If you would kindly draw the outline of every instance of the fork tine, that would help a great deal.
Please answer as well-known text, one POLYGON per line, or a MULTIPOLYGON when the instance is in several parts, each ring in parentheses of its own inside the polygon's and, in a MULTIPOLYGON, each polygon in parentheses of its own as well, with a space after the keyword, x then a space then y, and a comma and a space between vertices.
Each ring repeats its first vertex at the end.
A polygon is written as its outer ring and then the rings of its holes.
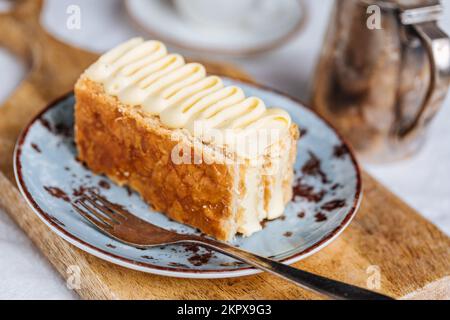
POLYGON ((109 225, 105 223, 101 222, 94 218, 79 207, 78 206, 80 202, 78 201, 74 202, 76 203, 72 203, 72 206, 76 211, 77 212, 87 220, 94 224, 96 226, 100 229, 106 231, 105 229, 109 229, 113 228, 109 225))
POLYGON ((111 227, 115 224, 114 223, 109 217, 104 216, 104 215, 99 213, 96 209, 92 208, 88 205, 86 204, 86 200, 88 199, 84 198, 84 197, 78 200, 77 199, 77 203, 83 207, 91 216, 92 217, 93 216, 101 222, 111 227))
POLYGON ((104 216, 109 219, 110 219, 112 223, 121 224, 120 219, 122 217, 112 212, 111 211, 110 209, 104 206, 102 206, 95 202, 96 201, 92 199, 87 197, 83 197, 82 200, 89 203, 91 205, 96 209, 104 216))
POLYGON ((121 210, 115 205, 110 202, 104 198, 95 193, 92 192, 91 194, 94 199, 101 203, 104 207, 112 212, 112 213, 122 217, 124 219, 128 219, 129 213, 127 213, 122 210, 121 210))

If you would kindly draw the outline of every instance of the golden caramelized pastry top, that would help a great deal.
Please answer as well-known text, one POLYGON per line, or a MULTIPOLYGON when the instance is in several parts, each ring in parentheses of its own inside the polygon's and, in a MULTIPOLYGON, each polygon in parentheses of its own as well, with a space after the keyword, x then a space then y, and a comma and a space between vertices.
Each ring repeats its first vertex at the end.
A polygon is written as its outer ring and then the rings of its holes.
POLYGON ((168 53, 166 47, 160 41, 145 41, 140 38, 134 38, 105 54, 85 72, 85 76, 96 82, 102 83, 107 94, 117 97, 122 103, 133 106, 141 106, 143 111, 149 114, 159 116, 164 125, 172 129, 186 129, 195 135, 200 131, 204 133, 212 129, 228 132, 222 138, 222 144, 232 145, 242 140, 238 137, 245 137, 261 130, 273 130, 288 131, 291 125, 291 118, 286 111, 278 109, 268 109, 262 100, 255 97, 247 98, 241 88, 234 86, 226 87, 220 78, 216 76, 208 76, 203 65, 196 63, 186 64, 184 60, 180 55, 168 53))

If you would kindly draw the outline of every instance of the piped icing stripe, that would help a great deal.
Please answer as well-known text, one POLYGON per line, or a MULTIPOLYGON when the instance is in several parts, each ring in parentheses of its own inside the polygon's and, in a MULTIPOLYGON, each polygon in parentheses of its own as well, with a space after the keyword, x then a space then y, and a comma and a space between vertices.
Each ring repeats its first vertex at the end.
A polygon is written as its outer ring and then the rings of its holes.
POLYGON ((284 130, 289 128, 291 124, 291 119, 288 113, 280 109, 268 109, 261 99, 253 97, 247 98, 241 88, 234 86, 226 87, 220 78, 215 76, 208 76, 203 65, 196 63, 186 63, 180 55, 168 53, 166 47, 160 41, 145 41, 140 38, 134 38, 105 54, 85 72, 85 76, 96 82, 102 83, 107 94, 117 97, 122 103, 134 106, 141 106, 143 111, 149 114, 159 116, 163 124, 169 128, 176 129, 184 128, 195 134, 195 128, 200 125, 202 130, 211 129, 232 131, 235 135, 247 136, 259 130, 268 129, 284 130))

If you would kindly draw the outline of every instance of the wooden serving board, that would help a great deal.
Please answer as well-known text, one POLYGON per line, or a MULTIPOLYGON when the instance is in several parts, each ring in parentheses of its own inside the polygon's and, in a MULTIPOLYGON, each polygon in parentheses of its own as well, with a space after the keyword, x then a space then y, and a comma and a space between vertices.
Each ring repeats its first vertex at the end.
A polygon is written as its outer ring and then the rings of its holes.
MULTIPOLYGON (((0 43, 22 58, 31 67, 28 76, 0 109, 0 208, 7 212, 26 233, 64 278, 70 277, 70 266, 79 266, 81 271, 81 288, 76 291, 82 298, 93 299, 310 299, 319 297, 267 274, 262 274, 245 278, 218 280, 195 280, 167 278, 136 272, 108 263, 81 251, 52 233, 38 218, 27 205, 17 189, 14 181, 12 163, 13 148, 20 131, 35 114, 60 95, 71 90, 80 73, 95 60, 96 55, 64 44, 47 34, 38 22, 43 0, 20 0, 12 12, 0 15, 0 43)), ((450 298, 450 239, 367 174, 364 172, 364 200, 356 219, 340 238, 327 248, 294 266, 322 275, 364 287, 375 277, 374 272, 380 269, 381 287, 379 291, 397 298, 450 298)), ((245 74, 230 66, 206 63, 210 72, 243 78, 248 78, 245 74)))

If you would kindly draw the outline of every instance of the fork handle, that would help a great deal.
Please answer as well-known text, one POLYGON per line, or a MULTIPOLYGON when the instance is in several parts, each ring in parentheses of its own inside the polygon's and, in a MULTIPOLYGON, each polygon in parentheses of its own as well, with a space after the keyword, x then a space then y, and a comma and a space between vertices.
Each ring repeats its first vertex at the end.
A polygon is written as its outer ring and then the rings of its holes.
POLYGON ((232 246, 225 243, 205 238, 192 238, 182 242, 194 244, 214 250, 255 267, 285 279, 303 288, 329 297, 334 299, 345 300, 394 300, 387 296, 371 291, 341 282, 330 279, 304 271, 294 268, 271 259, 265 258, 241 249, 232 246))

